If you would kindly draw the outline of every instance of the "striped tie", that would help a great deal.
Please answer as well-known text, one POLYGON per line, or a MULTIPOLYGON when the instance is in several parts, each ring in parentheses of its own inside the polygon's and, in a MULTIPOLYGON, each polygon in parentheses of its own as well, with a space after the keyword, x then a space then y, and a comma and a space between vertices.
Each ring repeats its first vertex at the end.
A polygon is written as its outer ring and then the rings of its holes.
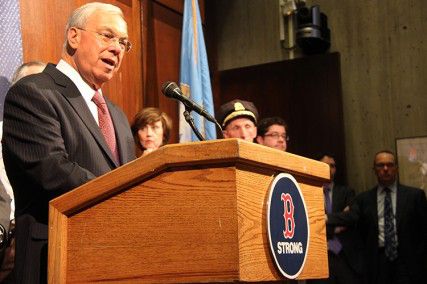
POLYGON ((397 251, 397 242, 395 230, 394 225, 394 217, 392 204, 391 197, 391 190, 388 188, 383 188, 386 193, 384 204, 384 238, 385 254, 387 258, 391 261, 395 260, 398 254, 397 251))
POLYGON ((119 157, 118 153, 115 133, 113 123, 108 109, 105 101, 103 97, 99 92, 95 92, 95 94, 92 99, 92 100, 96 105, 98 109, 98 120, 100 129, 111 152, 112 153, 116 163, 119 163, 119 157))

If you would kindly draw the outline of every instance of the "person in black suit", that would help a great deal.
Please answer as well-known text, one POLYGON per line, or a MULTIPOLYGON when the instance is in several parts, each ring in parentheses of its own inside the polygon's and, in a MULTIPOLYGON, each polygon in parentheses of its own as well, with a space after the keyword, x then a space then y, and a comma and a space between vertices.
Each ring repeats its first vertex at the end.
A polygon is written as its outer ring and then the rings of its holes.
POLYGON ((425 195, 422 190, 402 185, 397 182, 398 167, 395 160, 395 156, 390 150, 379 151, 375 156, 373 169, 379 182, 375 187, 358 195, 350 208, 350 212, 328 215, 328 225, 349 225, 356 224, 361 233, 361 237, 364 244, 365 260, 367 267, 367 276, 370 283, 424 283, 426 279, 427 243, 427 203, 425 195))
POLYGON ((102 95, 101 87, 113 77, 120 67, 124 54, 131 46, 128 40, 127 26, 122 12, 117 6, 101 3, 89 3, 75 10, 68 20, 62 58, 57 65, 49 64, 42 73, 28 76, 17 82, 9 91, 6 97, 4 111, 3 157, 7 173, 14 191, 16 206, 16 251, 15 274, 17 283, 46 283, 47 267, 47 238, 48 204, 50 200, 122 165, 136 158, 133 138, 127 118, 121 110, 102 95))
MULTIPOLYGON (((344 284, 359 283, 363 283, 363 260, 360 251, 360 245, 357 233, 354 228, 327 226, 328 255, 329 275, 328 279, 311 280, 307 283, 340 283, 344 284)), ((354 191, 347 186, 340 185, 335 183, 336 163, 334 156, 330 153, 319 156, 319 160, 329 165, 330 169, 330 176, 331 182, 323 186, 325 198, 325 210, 327 213, 342 212, 348 209, 355 196, 354 191)))

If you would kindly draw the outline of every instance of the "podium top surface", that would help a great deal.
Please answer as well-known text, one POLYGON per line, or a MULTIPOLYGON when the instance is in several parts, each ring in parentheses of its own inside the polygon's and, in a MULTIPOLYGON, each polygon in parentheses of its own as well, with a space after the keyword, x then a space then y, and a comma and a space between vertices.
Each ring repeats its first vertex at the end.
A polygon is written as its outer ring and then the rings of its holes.
POLYGON ((300 156, 239 139, 221 139, 211 141, 174 144, 166 145, 147 155, 139 158, 116 169, 54 199, 50 202, 51 206, 55 207, 58 211, 68 215, 106 199, 126 189, 129 185, 137 183, 165 171, 180 167, 195 168, 203 166, 227 164, 246 165, 270 169, 280 172, 286 172, 324 182, 329 181, 329 166, 324 163, 300 156))

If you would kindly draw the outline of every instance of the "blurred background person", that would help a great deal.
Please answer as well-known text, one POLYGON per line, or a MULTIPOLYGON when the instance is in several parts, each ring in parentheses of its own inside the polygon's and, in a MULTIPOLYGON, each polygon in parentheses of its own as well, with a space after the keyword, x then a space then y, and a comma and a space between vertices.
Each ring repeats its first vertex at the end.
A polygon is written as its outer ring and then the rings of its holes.
MULTIPOLYGON (((363 275, 364 271, 364 262, 361 250, 363 249, 358 232, 354 227, 330 226, 326 226, 327 239, 329 278, 325 279, 308 280, 307 283, 314 283, 355 284, 364 283, 363 275)), ((323 185, 323 189, 325 204, 325 213, 330 214, 337 212, 342 212, 350 206, 355 196, 355 192, 348 186, 337 184, 335 180, 337 169, 335 155, 328 153, 323 153, 317 157, 318 160, 329 165, 330 171, 330 182, 323 185)))
POLYGON ((138 149, 140 151, 139 155, 144 155, 149 153, 168 143, 172 127, 172 122, 168 115, 157 108, 151 107, 147 107, 138 112, 135 116, 133 122, 131 126, 133 136, 138 149))
POLYGON ((13 75, 11 81, 11 85, 14 85, 17 81, 26 76, 33 74, 41 73, 45 68, 46 67, 46 63, 39 61, 31 61, 23 64, 19 67, 17 69, 13 75))
POLYGON ((425 283, 427 272, 427 202, 424 192, 419 189, 403 185, 398 182, 398 167, 394 153, 388 150, 382 150, 375 154, 373 166, 373 170, 377 178, 377 184, 369 190, 363 192, 356 196, 350 207, 350 211, 335 213, 327 215, 327 225, 347 226, 356 225, 364 245, 364 250, 368 283, 425 283))
POLYGON ((217 119, 221 126, 223 130, 223 134, 224 138, 239 138, 251 142, 254 140, 257 134, 257 128, 258 112, 256 107, 252 102, 236 99, 221 105, 217 113, 217 119))
POLYGON ((258 124, 256 142, 259 144, 263 145, 280 150, 285 151, 287 150, 287 144, 289 140, 289 136, 287 134, 287 124, 282 118, 278 117, 269 117, 260 120, 258 124))

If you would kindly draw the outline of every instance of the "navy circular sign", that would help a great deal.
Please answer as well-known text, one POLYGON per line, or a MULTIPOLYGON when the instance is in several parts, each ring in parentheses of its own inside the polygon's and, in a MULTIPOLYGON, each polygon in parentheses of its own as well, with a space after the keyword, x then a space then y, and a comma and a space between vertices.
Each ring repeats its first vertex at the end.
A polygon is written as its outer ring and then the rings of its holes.
POLYGON ((308 216, 305 203, 300 189, 298 184, 293 176, 289 174, 281 173, 273 181, 270 188, 267 217, 268 233, 271 251, 277 266, 281 273, 286 277, 290 279, 296 278, 301 272, 305 263, 308 249, 309 239, 309 227, 308 216))

